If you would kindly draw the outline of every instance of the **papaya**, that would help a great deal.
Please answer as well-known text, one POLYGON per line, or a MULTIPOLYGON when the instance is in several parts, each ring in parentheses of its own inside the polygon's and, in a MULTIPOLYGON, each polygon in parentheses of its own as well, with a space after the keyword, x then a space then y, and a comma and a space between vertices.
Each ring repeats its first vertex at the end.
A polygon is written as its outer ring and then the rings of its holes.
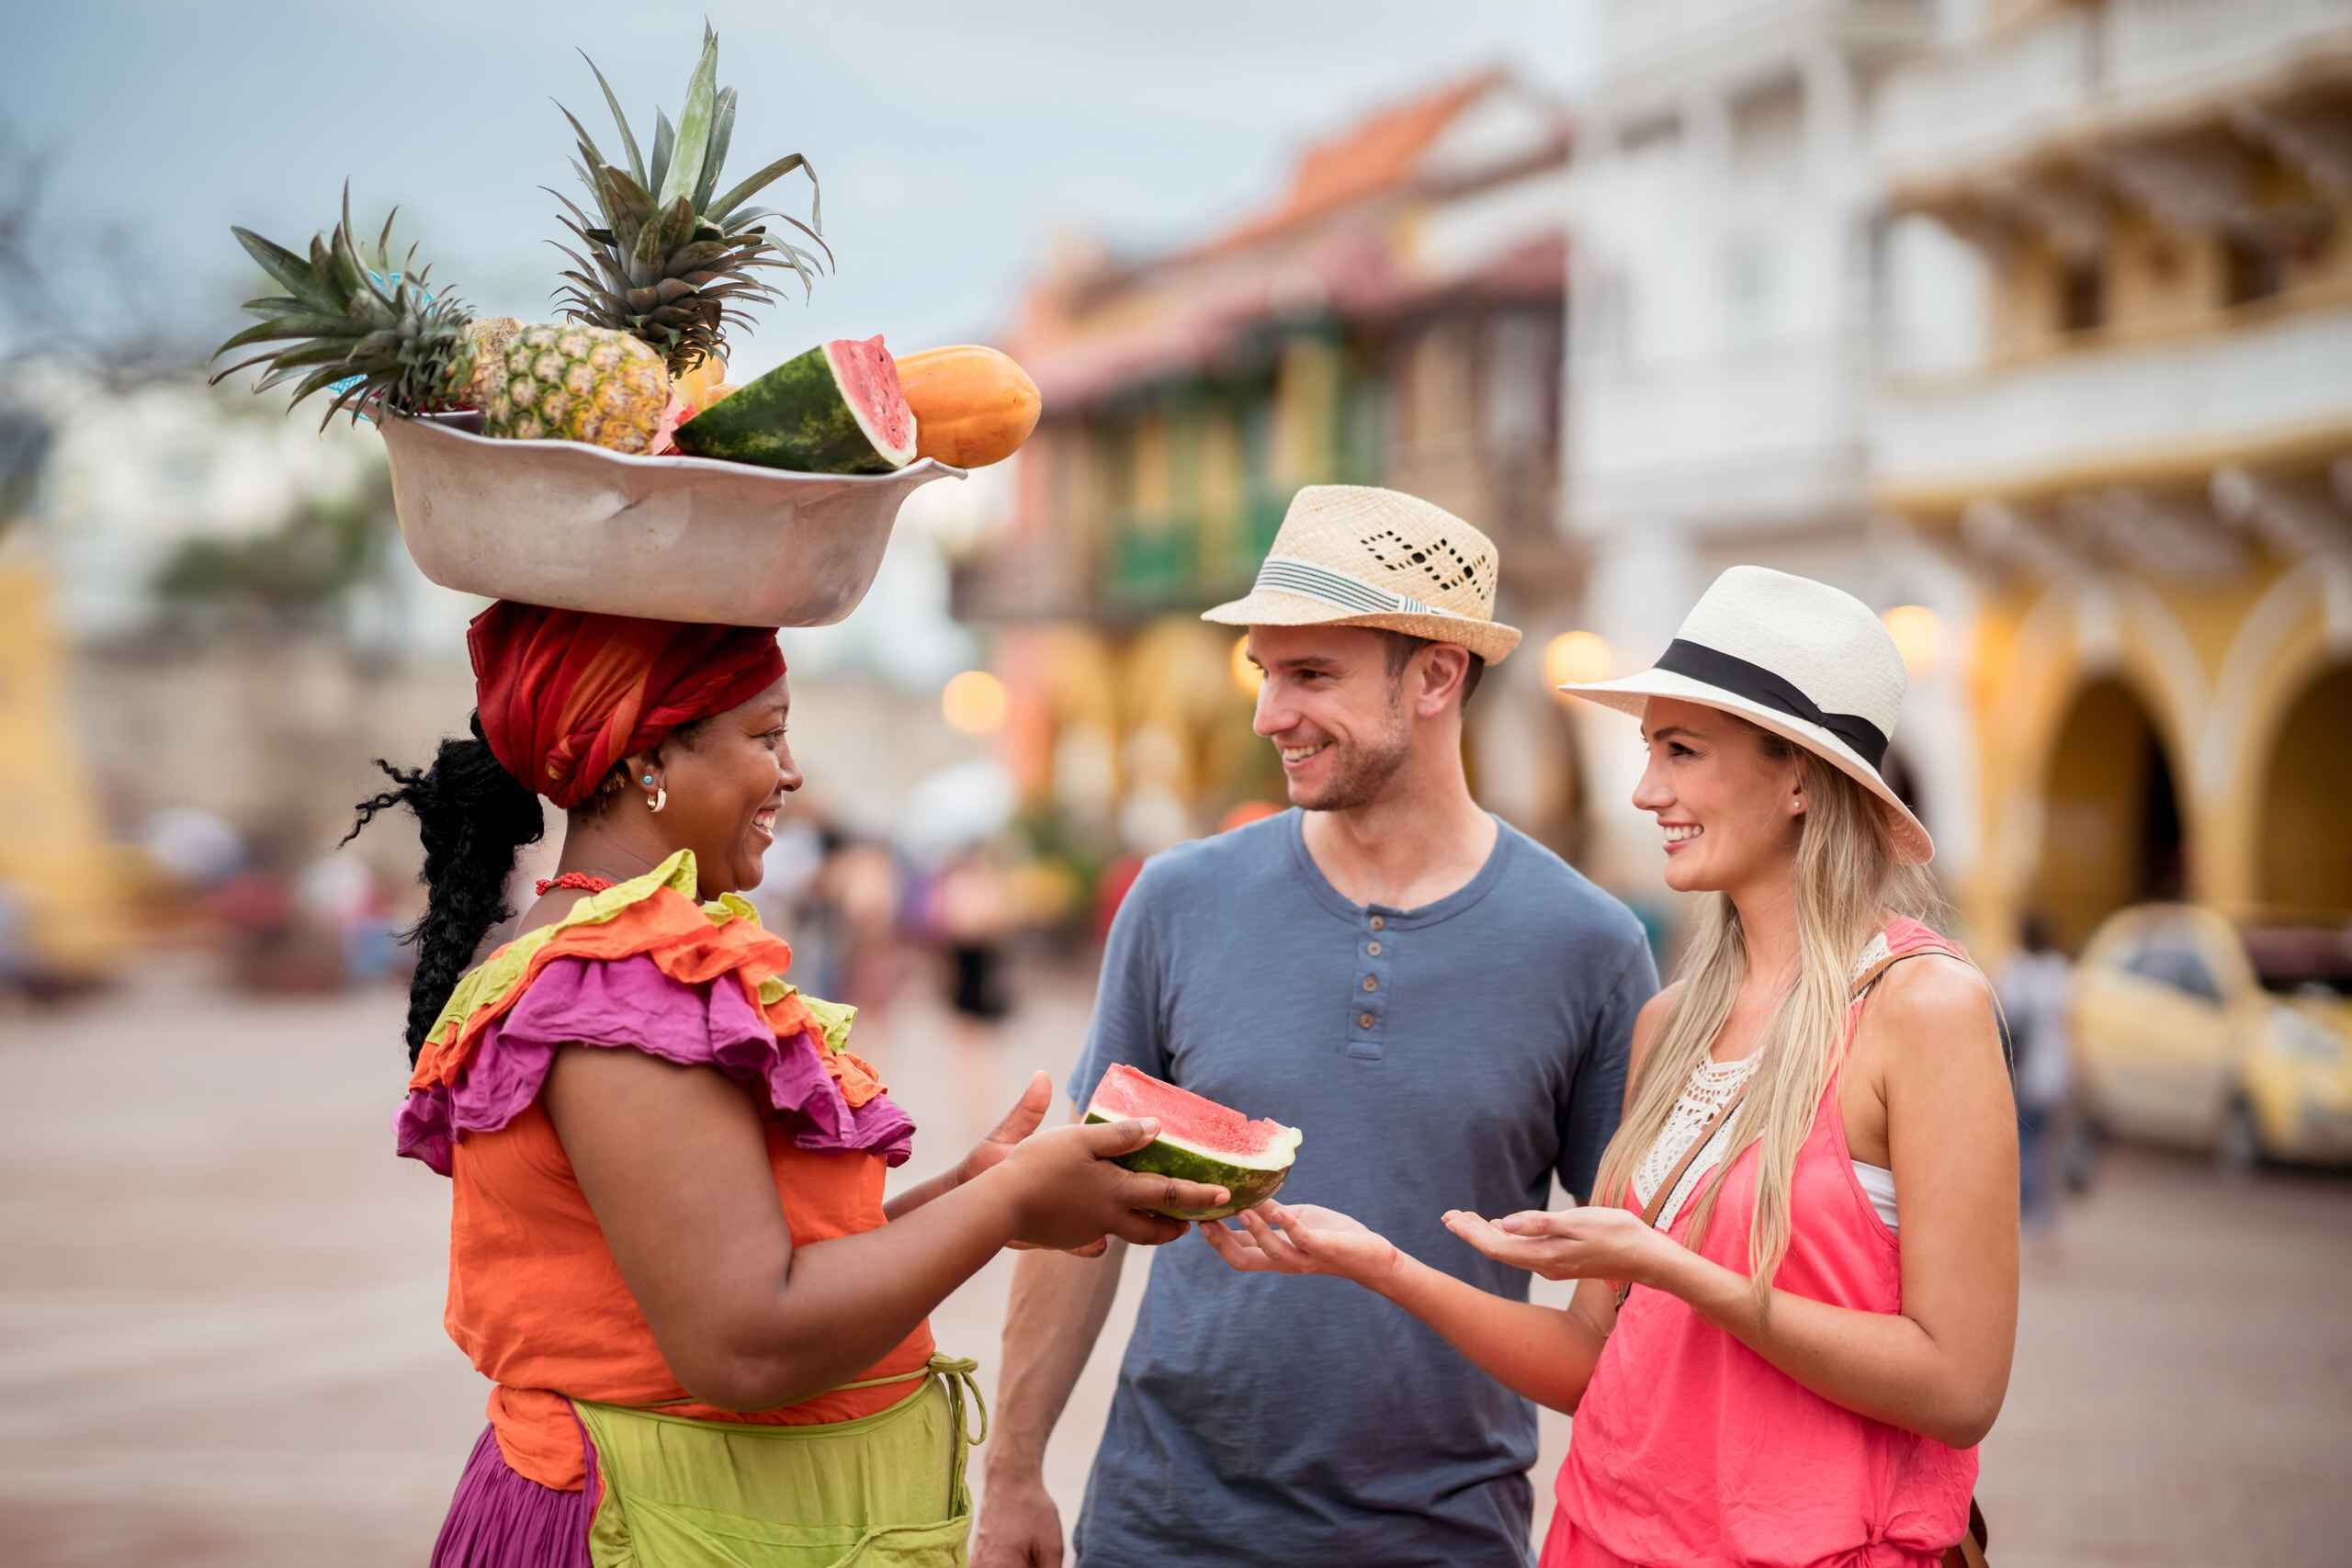
POLYGON ((916 420, 917 456, 967 468, 1001 462, 1018 449, 1035 429, 1040 416, 1041 398, 1035 384, 1015 361, 1000 351, 981 345, 967 344, 942 347, 897 357, 899 384, 916 420))

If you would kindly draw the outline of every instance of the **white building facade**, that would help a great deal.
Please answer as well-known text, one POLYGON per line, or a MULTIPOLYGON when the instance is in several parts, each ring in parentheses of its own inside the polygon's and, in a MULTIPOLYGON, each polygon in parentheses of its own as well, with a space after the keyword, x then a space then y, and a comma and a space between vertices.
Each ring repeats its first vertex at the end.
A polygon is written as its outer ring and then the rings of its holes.
MULTIPOLYGON (((1954 865, 1974 853, 1970 731, 1952 676, 1973 592, 1967 574, 1901 531, 1874 526, 1870 478, 1871 403, 1880 325, 1873 167, 1864 151, 1875 99, 1890 71, 1934 47, 1939 17, 1926 0, 1611 0, 1596 87, 1579 107, 1580 154, 1573 174, 1566 525, 1590 562, 1581 625, 1602 638, 1614 673, 1639 669, 1665 647, 1684 612, 1720 570, 1754 561, 1836 582, 1883 611, 1907 604, 1914 690, 1889 763, 1954 865)), ((1595 874, 1622 890, 1656 888, 1659 861, 1655 827, 1623 803, 1639 766, 1638 742, 1621 718, 1597 712, 1580 717, 1595 807, 1595 874)))

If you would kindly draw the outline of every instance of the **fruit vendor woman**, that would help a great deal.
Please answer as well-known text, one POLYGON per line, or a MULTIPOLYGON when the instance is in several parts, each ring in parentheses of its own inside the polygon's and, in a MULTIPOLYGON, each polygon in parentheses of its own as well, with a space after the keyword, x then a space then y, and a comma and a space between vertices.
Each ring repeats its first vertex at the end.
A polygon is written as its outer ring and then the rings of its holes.
POLYGON ((1215 1206, 1224 1190, 1132 1173, 1109 1162, 1155 1134, 1139 1122, 1032 1133, 1051 1100, 1044 1074, 997 1131, 946 1172, 885 1201, 886 1173, 908 1161, 915 1129, 850 1043, 851 1012, 793 987, 789 947, 733 895, 757 884, 776 814, 802 779, 786 742, 789 690, 773 630, 678 625, 496 604, 469 635, 480 703, 470 734, 361 807, 362 818, 403 805, 419 819, 429 893, 408 1018, 409 1090, 397 1122, 399 1151, 450 1179, 453 1201, 447 1329, 495 1386, 431 1561, 439 1565, 774 1565, 962 1563, 968 1510, 963 1457, 984 1426, 966 1362, 939 1353, 925 1320, 937 1303, 1009 1243, 1062 1248, 1170 1241, 1184 1227, 1138 1210, 1215 1206), (476 962, 522 845, 541 836, 543 795, 567 814, 560 868, 504 943, 476 962))
MULTIPOLYGON (((1293 810, 1153 858, 1119 908, 1087 1045, 1069 1089, 1080 1105, 1118 1063, 1305 1134, 1281 1199, 1347 1209, 1428 1263, 1485 1291, 1525 1300, 1527 1276, 1462 1246, 1439 1218, 1476 1191, 1507 1212, 1546 1205, 1555 1177, 1582 1198, 1620 1116, 1630 1032, 1657 981, 1640 922, 1547 850, 1479 807, 1464 782, 1461 716, 1486 669, 1512 651, 1520 633, 1493 620, 1498 557, 1484 534, 1431 504, 1384 489, 1309 486, 1295 498, 1251 594, 1207 618, 1248 628, 1249 657, 1263 672, 1254 728, 1278 753, 1293 810)), ((1486 1377, 1426 1327, 1365 1293, 1238 1274, 1193 1242, 1157 1257, 1075 1532, 1081 1568, 1165 1568, 1170 1563, 1516 1565, 1528 1559, 1536 1426, 1532 1405, 1486 1377)), ((1122 1248, 1103 1260, 1027 1257, 1016 1273, 975 1568, 1027 1568, 1063 1561, 1061 1524, 1039 1476, 1045 1441, 1113 1301, 1122 1248)))

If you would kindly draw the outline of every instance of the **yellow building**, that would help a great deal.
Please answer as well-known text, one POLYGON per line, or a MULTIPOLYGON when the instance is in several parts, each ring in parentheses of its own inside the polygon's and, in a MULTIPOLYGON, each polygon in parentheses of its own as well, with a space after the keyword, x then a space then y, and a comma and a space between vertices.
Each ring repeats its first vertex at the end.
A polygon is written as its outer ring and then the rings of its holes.
POLYGON ((1886 207, 1887 368, 1872 425, 1875 504, 1964 563, 1982 587, 1969 663, 1982 848, 1957 893, 1979 941, 2004 942, 2023 911, 2043 911, 2071 946, 2117 907, 2153 897, 2187 896, 2236 917, 2342 919, 2352 909, 2352 10, 2323 0, 2009 1, 1991 7, 1984 31, 1897 69, 1882 96, 1876 145, 1886 207))
POLYGON ((25 950, 10 956, 34 985, 76 987, 107 978, 126 962, 131 925, 126 896, 134 884, 134 857, 107 840, 96 792, 72 735, 62 643, 49 610, 49 582, 42 570, 22 559, 0 568, 0 887, 22 922, 13 934, 25 950))

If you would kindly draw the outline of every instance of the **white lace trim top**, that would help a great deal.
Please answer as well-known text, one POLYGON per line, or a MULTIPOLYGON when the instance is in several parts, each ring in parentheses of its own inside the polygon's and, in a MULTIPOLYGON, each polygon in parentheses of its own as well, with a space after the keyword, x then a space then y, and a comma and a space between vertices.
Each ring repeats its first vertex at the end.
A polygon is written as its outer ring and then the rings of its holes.
MULTIPOLYGON (((1751 1075, 1758 1057, 1754 1054, 1730 1062, 1701 1060, 1673 1107, 1662 1130, 1634 1171, 1634 1198, 1646 1208, 1664 1180, 1705 1128, 1751 1075)), ((1704 1170, 1719 1161, 1729 1141, 1730 1118, 1717 1125, 1705 1148, 1689 1164, 1657 1217, 1660 1229, 1670 1225, 1704 1170)))
MULTIPOLYGON (((1731 1099, 1752 1072, 1758 1058, 1753 1055, 1725 1063, 1703 1058, 1695 1067, 1658 1136, 1637 1167, 1634 1176, 1634 1195, 1645 1208, 1658 1188, 1723 1105, 1731 1099)), ((1718 1123, 1699 1156, 1690 1161, 1660 1211, 1657 1224, 1663 1229, 1671 1225, 1702 1178, 1721 1161, 1729 1145, 1732 1118, 1718 1123)), ((1898 1228, 1894 1173, 1885 1168, 1853 1160, 1856 1177, 1883 1223, 1891 1229, 1898 1228)), ((1883 931, 1867 945, 1850 972, 1857 976, 1887 954, 1889 942, 1883 931)))

